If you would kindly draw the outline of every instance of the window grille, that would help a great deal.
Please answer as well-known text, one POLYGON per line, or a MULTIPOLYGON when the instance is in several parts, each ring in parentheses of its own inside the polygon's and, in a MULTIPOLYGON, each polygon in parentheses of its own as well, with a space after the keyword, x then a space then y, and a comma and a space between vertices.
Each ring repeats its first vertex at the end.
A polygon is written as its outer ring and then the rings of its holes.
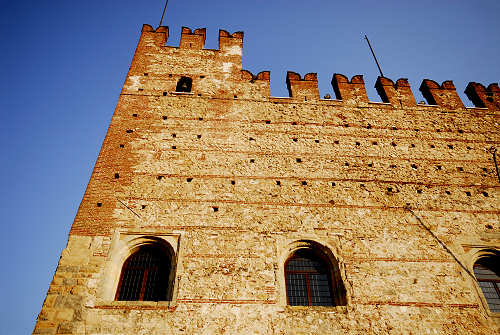
POLYGON ((318 255, 312 249, 298 249, 292 256, 285 265, 285 272, 288 304, 294 306, 333 306, 334 304, 332 285, 332 275, 331 266, 329 266, 329 262, 318 255))
POLYGON ((166 301, 168 296, 169 279, 171 264, 170 258, 158 247, 150 246, 146 246, 140 248, 137 252, 132 255, 125 261, 122 271, 116 297, 116 300, 123 301, 166 301))
POLYGON ((498 257, 489 257, 480 259, 474 266, 474 273, 479 285, 486 300, 488 304, 490 311, 496 313, 500 312, 500 269, 499 267, 500 261, 498 257))

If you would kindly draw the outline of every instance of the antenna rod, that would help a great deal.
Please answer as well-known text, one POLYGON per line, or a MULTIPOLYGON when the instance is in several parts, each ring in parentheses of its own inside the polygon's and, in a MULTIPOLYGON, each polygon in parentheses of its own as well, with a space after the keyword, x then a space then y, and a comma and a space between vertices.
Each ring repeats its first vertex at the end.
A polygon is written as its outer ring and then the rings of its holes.
POLYGON ((365 37, 365 38, 368 44, 375 61, 378 68, 381 76, 384 77, 383 73, 382 72, 381 68, 375 54, 373 49, 367 36, 366 34, 365 37))
POLYGON ((160 22, 159 26, 161 26, 163 21, 166 10, 168 4, 168 0, 166 0, 166 1, 163 11, 160 22))

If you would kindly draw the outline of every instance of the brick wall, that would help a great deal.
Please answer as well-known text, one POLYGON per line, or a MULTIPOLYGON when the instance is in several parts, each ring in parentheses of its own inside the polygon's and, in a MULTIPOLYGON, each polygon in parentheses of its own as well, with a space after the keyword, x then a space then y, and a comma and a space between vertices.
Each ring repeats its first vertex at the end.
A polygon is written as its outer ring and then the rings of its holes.
POLYGON ((333 75, 332 84, 338 99, 319 99, 316 74, 288 73, 286 81, 291 98, 271 98, 268 71, 255 75, 242 69, 243 33, 219 32, 219 50, 203 49, 206 30, 183 28, 180 47, 165 47, 169 28, 145 25, 106 137, 33 334, 363 334, 492 334, 499 330, 499 319, 486 310, 473 280, 461 265, 471 270, 477 248, 500 249, 499 182, 490 148, 499 146, 500 93, 497 85, 469 84, 466 93, 478 108, 465 108, 450 80, 441 84, 425 79, 419 89, 431 105, 417 104, 407 80, 377 79, 376 87, 384 103, 369 102, 362 76, 333 75), (178 235, 174 302, 113 302, 122 257, 118 255, 125 236, 159 236, 178 235), (287 307, 283 279, 283 264, 292 243, 302 240, 314 241, 328 248, 337 259, 347 294, 347 307, 287 307), (191 93, 175 93, 177 81, 185 75, 193 80, 191 93))

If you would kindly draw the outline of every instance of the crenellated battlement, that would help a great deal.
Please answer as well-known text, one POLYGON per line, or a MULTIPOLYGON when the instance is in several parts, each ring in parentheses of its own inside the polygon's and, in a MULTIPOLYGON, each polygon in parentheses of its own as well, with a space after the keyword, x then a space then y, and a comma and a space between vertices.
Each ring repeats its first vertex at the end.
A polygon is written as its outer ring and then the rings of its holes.
POLYGON ((469 99, 473 102, 475 106, 479 107, 483 107, 487 108, 491 110, 500 110, 500 89, 497 83, 490 84, 486 89, 482 84, 474 82, 470 82, 467 86, 465 92, 469 99))
MULTIPOLYGON (((166 46, 169 36, 169 28, 164 26, 155 29, 149 25, 145 24, 142 29, 142 33, 139 47, 149 53, 164 50, 178 50, 168 54, 170 60, 167 71, 173 75, 168 75, 174 80, 178 80, 180 76, 191 75, 202 78, 209 75, 217 80, 218 90, 207 90, 207 79, 200 81, 197 77, 193 82, 193 90, 199 94, 215 94, 222 97, 231 96, 236 96, 261 99, 270 97, 270 71, 263 71, 255 75, 248 71, 242 69, 243 32, 230 33, 225 30, 219 30, 219 46, 217 50, 205 49, 206 32, 205 28, 192 29, 187 27, 182 27, 179 47, 166 46), (242 93, 243 89, 237 85, 245 85, 245 83, 253 85, 251 91, 254 96, 246 96, 242 93), (177 74, 177 69, 171 68, 176 64, 171 60, 177 57, 185 72, 177 74), (194 73, 185 73, 187 68, 194 73), (183 49, 190 54, 182 54, 183 49), (220 79, 225 83, 221 87, 220 79), (158 51, 150 50, 159 47, 158 51)), ((407 78, 400 78, 396 82, 386 77, 378 77, 376 82, 375 87, 382 101, 396 108, 413 108, 423 106, 417 103, 407 78)), ((441 84, 429 79, 424 79, 419 89, 429 105, 454 110, 464 110, 465 106, 460 98, 452 81, 448 80, 441 84)), ((363 75, 355 75, 350 79, 343 74, 335 73, 331 81, 332 87, 337 99, 346 105, 357 106, 365 106, 370 103, 366 90, 363 75)), ((290 99, 300 101, 324 101, 320 96, 318 88, 318 77, 316 73, 307 73, 302 77, 299 73, 288 71, 286 77, 286 83, 290 99)), ((472 82, 467 85, 465 93, 476 107, 496 111, 500 111, 500 89, 497 83, 491 84, 487 87, 479 83, 472 82)), ((140 72, 147 72, 142 61, 135 64, 140 72)))
POLYGON ((463 103, 457 93, 454 85, 451 80, 444 81, 440 86, 437 82, 428 79, 424 79, 419 89, 422 93, 422 94, 429 104, 434 105, 438 105, 444 108, 451 109, 464 109, 465 107, 463 103))
MULTIPOLYGON (((179 48, 184 49, 200 50, 204 49, 206 38, 206 28, 200 28, 193 30, 187 27, 182 27, 179 48)), ((219 51, 220 51, 232 54, 237 54, 241 55, 241 49, 243 45, 243 41, 244 33, 240 31, 231 34, 225 30, 219 30, 219 51)), ((149 38, 153 37, 153 40, 157 46, 165 46, 165 44, 168 40, 169 36, 169 28, 165 26, 161 26, 156 29, 149 25, 144 24, 142 30, 143 38, 145 34, 149 38)))
POLYGON ((316 73, 310 73, 306 74, 303 79, 299 74, 294 72, 288 71, 287 73, 286 82, 290 97, 296 99, 304 100, 305 101, 309 100, 316 101, 320 98, 318 87, 318 81, 316 73))
POLYGON ((369 102, 369 100, 366 91, 364 80, 362 75, 356 75, 352 77, 350 82, 345 75, 334 73, 332 80, 332 86, 337 98, 344 101, 348 104, 365 104, 369 102))
POLYGON ((205 44, 206 36, 206 28, 195 29, 193 32, 190 28, 182 27, 180 43, 180 48, 189 49, 203 49, 205 44))
POLYGON ((396 85, 392 80, 388 78, 379 76, 376 82, 375 87, 383 102, 389 103, 394 106, 401 107, 416 107, 416 101, 407 78, 401 78, 397 80, 396 85))

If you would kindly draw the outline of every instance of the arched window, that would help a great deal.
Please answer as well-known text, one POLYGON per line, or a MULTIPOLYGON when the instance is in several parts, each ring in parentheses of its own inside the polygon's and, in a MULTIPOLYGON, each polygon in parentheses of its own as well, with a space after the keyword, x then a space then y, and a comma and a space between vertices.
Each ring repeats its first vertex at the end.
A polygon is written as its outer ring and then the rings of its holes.
POLYGON ((188 77, 181 77, 178 82, 176 88, 176 92, 191 92, 192 84, 192 79, 188 77))
POLYGON ((475 276, 482 291, 484 297, 488 304, 490 311, 494 313, 500 312, 500 257, 496 256, 480 258, 473 266, 475 276))
POLYGON ((345 305, 345 291, 338 271, 334 271, 331 263, 326 256, 320 252, 310 248, 304 248, 296 250, 285 264, 285 275, 288 304, 294 306, 326 306, 345 305))
POLYGON ((146 245, 141 247, 125 261, 123 266, 116 296, 116 300, 123 301, 165 301, 170 300, 170 287, 171 259, 170 255, 159 247, 154 245, 146 245))

